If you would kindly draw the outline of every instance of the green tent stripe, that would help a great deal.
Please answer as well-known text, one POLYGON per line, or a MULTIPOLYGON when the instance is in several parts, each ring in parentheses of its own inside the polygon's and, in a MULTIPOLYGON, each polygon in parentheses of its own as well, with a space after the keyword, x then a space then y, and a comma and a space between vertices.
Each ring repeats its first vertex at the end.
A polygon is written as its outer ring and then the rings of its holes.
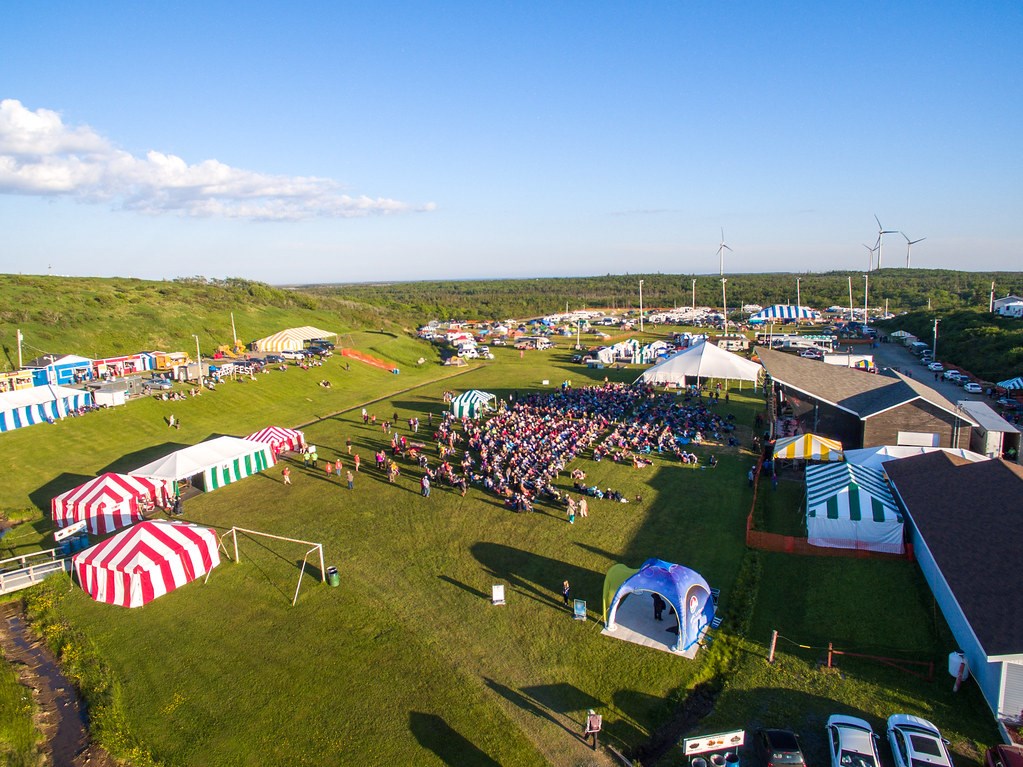
POLYGON ((872 511, 873 515, 873 520, 876 522, 884 522, 886 519, 886 507, 878 498, 871 498, 872 511))
POLYGON ((839 519, 839 513, 837 496, 833 496, 826 501, 827 509, 827 519, 839 519))
POLYGON ((244 456, 245 476, 249 476, 254 473, 252 465, 252 460, 253 456, 250 454, 244 456))
POLYGON ((862 513, 860 505, 860 493, 859 488, 855 483, 851 483, 848 488, 849 508, 849 518, 853 521, 861 521, 862 517, 862 513))

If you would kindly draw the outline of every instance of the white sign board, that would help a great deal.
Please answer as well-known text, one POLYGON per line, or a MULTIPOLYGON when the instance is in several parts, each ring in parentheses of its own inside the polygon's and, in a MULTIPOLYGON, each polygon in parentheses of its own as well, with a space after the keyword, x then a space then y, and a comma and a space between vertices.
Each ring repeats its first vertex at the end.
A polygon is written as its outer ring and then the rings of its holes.
POLYGON ((744 744, 745 730, 738 730, 715 734, 684 739, 684 755, 692 755, 717 751, 736 749, 744 744))
POLYGON ((497 605, 505 605, 505 586, 502 584, 494 584, 492 587, 492 604, 497 605))
POLYGON ((67 527, 55 531, 54 536, 54 540, 58 542, 75 535, 85 530, 87 526, 87 522, 83 520, 72 524, 67 527))

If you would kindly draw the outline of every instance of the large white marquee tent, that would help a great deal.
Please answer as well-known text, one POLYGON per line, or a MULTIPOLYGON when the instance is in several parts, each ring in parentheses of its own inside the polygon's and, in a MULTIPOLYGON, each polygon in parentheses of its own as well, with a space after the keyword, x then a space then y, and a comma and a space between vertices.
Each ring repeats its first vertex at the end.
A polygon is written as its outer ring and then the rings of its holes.
POLYGON ((715 344, 705 341, 682 351, 653 366, 640 375, 636 382, 666 384, 670 383, 685 385, 690 379, 711 378, 729 380, 750 381, 756 384, 763 372, 761 365, 731 352, 721 349, 715 344))
POLYGON ((337 336, 337 334, 310 326, 304 326, 295 328, 290 328, 252 342, 252 350, 260 352, 277 352, 287 350, 297 351, 302 349, 307 341, 337 336))
POLYGON ((269 444, 226 436, 222 436, 172 453, 134 470, 131 474, 177 482, 189 480, 207 492, 260 472, 276 463, 269 444))

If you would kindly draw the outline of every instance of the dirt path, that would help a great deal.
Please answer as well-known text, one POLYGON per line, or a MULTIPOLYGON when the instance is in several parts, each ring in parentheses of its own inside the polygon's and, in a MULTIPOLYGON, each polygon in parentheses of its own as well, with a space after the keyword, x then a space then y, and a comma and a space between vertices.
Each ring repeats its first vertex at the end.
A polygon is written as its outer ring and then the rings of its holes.
POLYGON ((0 608, 0 644, 7 659, 19 673, 21 683, 31 690, 37 707, 36 724, 46 740, 45 752, 54 767, 114 767, 115 763, 104 751, 89 743, 85 712, 76 690, 63 675, 50 651, 28 630, 20 603, 12 602, 0 608))

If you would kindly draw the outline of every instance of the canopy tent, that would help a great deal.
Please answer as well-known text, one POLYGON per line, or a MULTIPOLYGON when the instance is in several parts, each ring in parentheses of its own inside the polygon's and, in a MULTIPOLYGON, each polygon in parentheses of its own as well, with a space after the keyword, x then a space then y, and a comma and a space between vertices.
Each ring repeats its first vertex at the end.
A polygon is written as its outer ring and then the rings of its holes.
POLYGON ((468 390, 451 401, 451 411, 454 416, 459 418, 464 417, 476 418, 483 414, 486 409, 492 406, 491 403, 496 399, 496 395, 478 390, 468 390))
POLYGON ((843 461, 843 447, 840 441, 827 438, 812 434, 802 434, 796 436, 781 438, 776 441, 773 453, 774 458, 779 459, 814 461, 843 461))
POLYGON ((791 322, 803 320, 814 320, 820 318, 820 313, 808 307, 777 304, 766 308, 750 316, 749 322, 753 323, 776 322, 791 322))
POLYGON ((211 529, 183 523, 166 521, 145 521, 131 527, 106 540, 75 555, 72 561, 73 569, 83 590, 96 601, 128 607, 139 607, 209 572, 220 563, 217 534, 211 529))
POLYGON ((94 479, 53 498, 51 502, 51 515, 54 523, 58 528, 86 520, 88 532, 97 535, 106 534, 144 519, 144 512, 157 506, 166 507, 169 503, 173 490, 171 483, 165 480, 110 473, 106 473, 94 479))
POLYGON ((1023 376, 1017 376, 1017 377, 999 382, 997 385, 1002 388, 1012 390, 1023 389, 1023 376))
POLYGON ((987 456, 969 450, 958 448, 943 448, 916 446, 881 446, 845 451, 845 460, 850 463, 867 468, 881 471, 884 463, 890 461, 931 452, 941 451, 964 459, 973 462, 987 460, 987 456))
POLYGON ((613 565, 605 577, 604 592, 604 634, 658 649, 693 657, 699 640, 713 621, 715 609, 713 596, 707 582, 696 572, 686 567, 652 558, 645 561, 637 571, 620 564, 613 565), (655 622, 651 602, 634 598, 626 602, 628 595, 641 593, 658 594, 670 608, 667 628, 660 622, 655 622))
POLYGON ((881 472, 850 463, 809 466, 806 472, 808 542, 813 546, 865 550, 885 553, 902 554, 904 550, 903 537, 903 518, 881 472))
POLYGON ((66 387, 51 385, 42 385, 0 394, 0 433, 27 426, 61 419, 71 412, 91 404, 92 398, 88 392, 66 387))
POLYGON ((136 469, 131 474, 174 481, 190 480, 194 484, 201 483, 202 489, 210 491, 236 481, 272 466, 276 462, 268 444, 233 437, 223 436, 177 451, 136 469))
POLYGON ((337 334, 310 326, 304 326, 295 328, 290 328, 252 342, 252 350, 260 352, 277 352, 287 350, 297 351, 302 349, 306 341, 338 336, 337 334))
POLYGON ((245 438, 246 440, 269 444, 275 456, 284 451, 300 450, 305 444, 304 435, 302 431, 281 427, 269 426, 245 438))
POLYGON ((763 371, 762 366, 738 355, 720 348, 715 344, 704 341, 688 348, 651 367, 638 377, 637 382, 684 384, 688 378, 708 378, 733 379, 757 382, 763 371))
POLYGON ((898 330, 890 334, 890 337, 893 338, 903 339, 912 336, 912 334, 906 331, 902 330, 898 330))

